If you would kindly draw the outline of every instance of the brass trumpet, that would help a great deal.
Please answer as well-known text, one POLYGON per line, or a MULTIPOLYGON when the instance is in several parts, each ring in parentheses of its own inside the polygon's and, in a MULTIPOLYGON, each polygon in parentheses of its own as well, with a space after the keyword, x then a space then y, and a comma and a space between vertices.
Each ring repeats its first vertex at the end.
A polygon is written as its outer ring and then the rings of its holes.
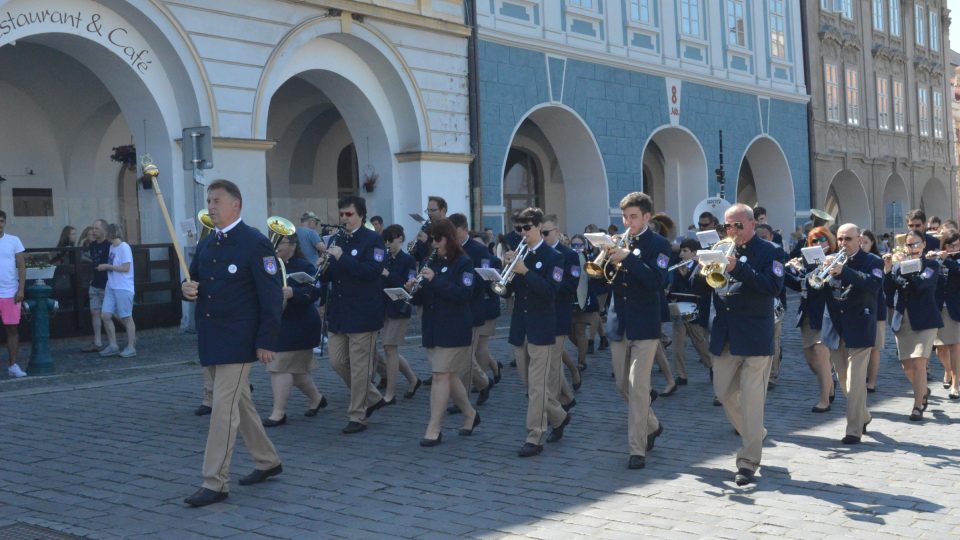
POLYGON ((492 291, 499 296, 503 297, 507 297, 509 293, 508 289, 508 285, 515 276, 514 270, 517 263, 525 258, 530 251, 524 238, 520 243, 517 248, 514 259, 503 271, 501 279, 491 285, 492 291))
POLYGON ((201 227, 198 238, 198 242, 206 237, 214 230, 215 226, 209 215, 209 211, 206 209, 201 209, 197 215, 197 219, 201 227))
MULTIPOLYGON (((608 257, 609 249, 601 249, 595 260, 587 262, 584 266, 584 270, 590 278, 602 278, 612 285, 616 277, 621 270, 621 263, 611 263, 608 257)), ((630 239, 629 232, 623 234, 614 236, 616 243, 614 247, 616 249, 627 247, 630 239)))
POLYGON ((828 265, 825 258, 817 271, 810 274, 807 277, 808 284, 815 289, 820 289, 827 285, 833 277, 830 272, 834 267, 846 264, 848 258, 845 251, 840 251, 828 265))
MULTIPOLYGON (((296 234, 296 228, 293 223, 289 220, 280 216, 272 216, 267 219, 267 225, 269 232, 269 239, 273 246, 275 251, 283 237, 296 234)), ((278 264, 280 268, 282 277, 282 283, 285 288, 288 281, 284 261, 277 256, 278 264)))
POLYGON ((715 243, 710 249, 715 250, 724 251, 724 262, 716 262, 702 265, 700 272, 710 287, 716 289, 723 288, 729 284, 731 277, 727 274, 726 269, 727 264, 726 259, 733 255, 736 245, 735 241, 731 236, 715 243))

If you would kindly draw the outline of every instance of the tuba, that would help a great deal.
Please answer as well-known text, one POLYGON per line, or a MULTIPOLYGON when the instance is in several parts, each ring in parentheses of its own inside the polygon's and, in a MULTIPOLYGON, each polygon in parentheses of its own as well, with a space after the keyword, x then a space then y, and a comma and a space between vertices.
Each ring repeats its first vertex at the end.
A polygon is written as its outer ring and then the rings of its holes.
POLYGON ((197 215, 197 219, 201 227, 198 238, 198 243, 211 233, 214 230, 215 226, 209 215, 209 211, 206 209, 201 209, 197 215))
MULTIPOLYGON (((706 264, 701 267, 700 273, 705 279, 708 285, 712 288, 717 289, 722 288, 729 284, 731 278, 726 272, 727 263, 725 261, 706 264)), ((716 250, 723 251, 725 259, 733 255, 737 245, 732 237, 728 237, 712 245, 710 250, 716 250)))
MULTIPOLYGON (((283 237, 296 234, 296 228, 292 222, 287 219, 280 216, 272 216, 267 219, 267 224, 269 235, 269 239, 275 251, 283 237)), ((281 271, 282 281, 282 285, 286 288, 287 278, 284 261, 278 257, 277 260, 281 271)))

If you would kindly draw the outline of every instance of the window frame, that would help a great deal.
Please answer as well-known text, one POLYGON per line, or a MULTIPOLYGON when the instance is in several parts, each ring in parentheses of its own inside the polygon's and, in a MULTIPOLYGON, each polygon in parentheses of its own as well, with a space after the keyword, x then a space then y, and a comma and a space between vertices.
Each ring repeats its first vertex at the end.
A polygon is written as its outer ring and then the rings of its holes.
POLYGON ((703 29, 702 4, 700 0, 680 0, 680 4, 679 15, 680 19, 679 32, 682 36, 698 39, 703 39, 703 29), (689 32, 684 30, 684 8, 685 6, 690 14, 695 14, 695 21, 692 17, 687 17, 688 21, 695 22, 697 29, 696 33, 689 32), (690 9, 691 5, 695 5, 695 9, 690 9))
POLYGON ((630 0, 628 6, 628 18, 631 23, 643 26, 652 27, 657 27, 655 19, 656 0, 630 0), (641 3, 645 3, 649 16, 649 20, 645 21, 639 18, 641 11, 641 3), (636 5, 637 11, 637 17, 633 17, 633 11, 634 5, 636 5))
POLYGON ((747 6, 745 0, 726 0, 725 4, 726 36, 728 45, 746 49, 748 48, 747 31, 747 6), (739 6, 740 14, 739 23, 740 21, 739 36, 743 42, 731 41, 731 37, 736 31, 736 7, 739 6), (730 26, 731 20, 735 23, 733 27, 730 26))
POLYGON ((844 73, 844 83, 846 106, 846 121, 847 125, 856 126, 860 126, 860 111, 859 96, 860 92, 859 81, 859 71, 855 68, 845 68, 844 73))
POLYGON ((889 131, 891 129, 890 118, 890 80, 885 76, 878 75, 876 78, 877 102, 877 108, 878 112, 877 119, 877 129, 889 131))
POLYGON ((925 137, 930 137, 930 113, 929 90, 924 86, 918 86, 917 91, 918 115, 918 131, 920 136, 925 137))
POLYGON ((885 31, 886 27, 885 20, 885 8, 886 0, 873 0, 872 5, 872 22, 873 30, 881 32, 885 31))
POLYGON ((940 47, 939 43, 940 37, 939 15, 933 9, 928 9, 929 31, 929 48, 933 51, 939 51, 940 47))
POLYGON ((892 91, 893 121, 894 131, 898 133, 905 133, 906 129, 905 122, 905 108, 904 95, 905 87, 903 82, 898 80, 892 80, 892 91))
POLYGON ((787 35, 787 25, 786 21, 787 17, 787 5, 786 0, 769 0, 768 17, 770 45, 770 51, 771 57, 780 60, 786 60, 788 52, 787 35), (776 34, 774 20, 779 17, 781 25, 779 32, 781 40, 779 47, 782 51, 782 54, 776 54, 776 34), (775 10, 775 6, 779 5, 781 10, 778 14, 775 10))
POLYGON ((833 123, 841 123, 840 106, 840 92, 839 69, 839 64, 827 61, 825 61, 823 70, 824 76, 825 104, 826 121, 833 123))
POLYGON ((937 89, 932 92, 933 96, 933 101, 932 132, 935 139, 944 139, 944 100, 943 93, 937 89))
POLYGON ((915 44, 922 47, 926 46, 925 38, 926 18, 923 5, 915 2, 915 44))
POLYGON ((901 14, 900 5, 900 0, 889 0, 888 4, 889 10, 889 19, 890 35, 897 38, 901 38, 902 36, 901 14))

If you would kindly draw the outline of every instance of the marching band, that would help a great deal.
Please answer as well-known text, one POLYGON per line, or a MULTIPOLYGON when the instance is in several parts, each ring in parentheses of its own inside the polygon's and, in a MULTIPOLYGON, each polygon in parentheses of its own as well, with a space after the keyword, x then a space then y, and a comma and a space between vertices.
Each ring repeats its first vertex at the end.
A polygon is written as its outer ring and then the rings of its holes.
MULTIPOLYGON (((736 203, 721 218, 704 211, 686 236, 671 243, 673 220, 655 212, 649 195, 634 191, 620 201, 624 233, 607 237, 593 226, 565 241, 558 218, 531 207, 516 213, 500 259, 490 246, 471 237, 466 215, 447 215, 447 202, 430 195, 425 222, 405 253, 404 228, 391 224, 378 233, 366 226, 366 200, 352 195, 339 200, 340 223, 332 227, 317 261, 307 261, 297 246, 293 225, 277 216, 269 226, 280 274, 282 325, 270 371, 274 382, 274 409, 263 423, 264 428, 286 423, 285 404, 293 385, 310 397, 309 417, 328 404, 308 375, 315 364, 310 350, 320 342, 323 323, 329 336, 329 362, 351 392, 344 434, 363 432, 373 411, 394 404, 398 375, 406 377, 408 400, 422 384, 430 385, 430 415, 420 446, 441 445, 444 416, 462 413, 461 436, 471 436, 480 423, 479 410, 503 375, 503 364, 487 348, 505 299, 512 303, 508 340, 527 397, 526 436, 517 455, 530 458, 564 437, 594 342, 588 335, 599 334, 609 346, 615 386, 627 404, 627 468, 641 470, 665 427, 651 408, 654 400, 687 384, 686 343, 688 336, 714 386, 714 405, 720 405, 743 443, 736 456, 736 485, 753 483, 763 455, 765 394, 776 386, 786 286, 800 294, 795 323, 800 329, 804 356, 820 387, 812 413, 830 412, 838 387, 846 397, 847 426, 841 444, 859 444, 871 420, 867 395, 875 390, 887 320, 894 334, 902 368, 915 393, 909 420, 921 422, 928 405, 927 364, 935 345, 945 368, 944 386, 950 399, 960 399, 960 233, 944 224, 936 236, 926 234, 926 218, 920 210, 908 213, 909 233, 898 235, 896 248, 880 257, 875 236, 852 222, 831 228, 832 215, 813 210, 814 225, 789 261, 782 237, 765 223, 766 210, 736 203), (413 312, 416 305, 432 377, 421 381, 400 353, 413 312), (656 359, 669 383, 661 394, 651 388, 651 369, 656 359), (675 379, 663 352, 672 338, 675 379), (568 338, 576 348, 576 361, 564 351, 568 338), (374 382, 378 361, 381 367, 381 394, 374 382), (671 321, 672 336, 663 335, 663 321, 671 321), (383 359, 375 352, 378 334, 383 346, 383 359), (316 315, 320 305, 325 312, 325 324, 316 315), (469 399, 471 390, 479 394, 474 406, 469 399)), ((275 452, 259 430, 264 462, 272 468, 250 477, 254 483, 280 471, 275 452)), ((205 488, 219 493, 225 487, 223 474, 205 463, 205 488)), ((201 505, 223 499, 215 493, 202 493, 189 504, 201 505)), ((196 283, 184 283, 184 298, 198 298, 196 283)), ((203 279, 207 262, 203 257, 190 273, 203 279)))

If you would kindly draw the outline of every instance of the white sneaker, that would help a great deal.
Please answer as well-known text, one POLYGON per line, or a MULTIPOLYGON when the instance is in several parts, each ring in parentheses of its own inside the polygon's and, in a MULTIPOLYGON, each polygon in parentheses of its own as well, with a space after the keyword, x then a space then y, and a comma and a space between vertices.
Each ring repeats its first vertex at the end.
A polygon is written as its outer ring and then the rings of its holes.
POLYGON ((121 352, 120 351, 119 356, 123 358, 129 358, 136 357, 137 353, 135 349, 131 348, 126 348, 121 352))
POLYGON ((18 364, 15 363, 8 367, 8 376, 15 378, 19 378, 27 376, 27 373, 22 370, 18 364))
POLYGON ((102 357, 106 357, 115 356, 120 353, 120 349, 117 346, 109 345, 98 353, 102 357))

